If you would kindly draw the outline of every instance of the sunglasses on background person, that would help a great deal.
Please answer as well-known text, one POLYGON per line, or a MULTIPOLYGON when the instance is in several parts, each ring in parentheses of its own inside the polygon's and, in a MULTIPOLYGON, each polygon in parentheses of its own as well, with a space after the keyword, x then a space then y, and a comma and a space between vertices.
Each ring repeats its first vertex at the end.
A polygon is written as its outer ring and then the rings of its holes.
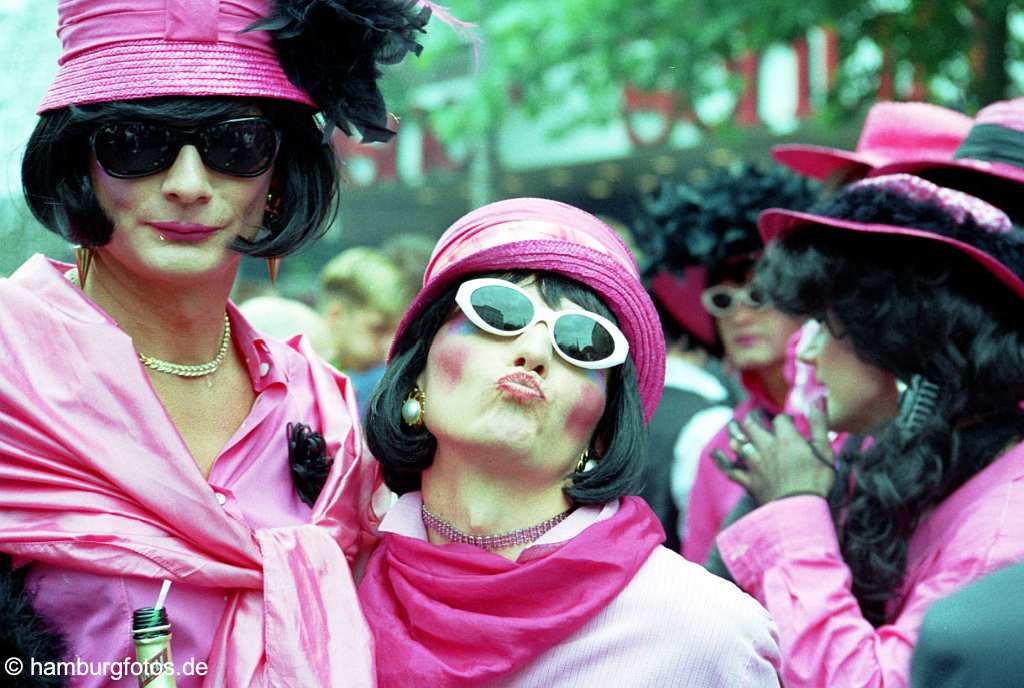
POLYGON ((543 304, 538 303, 517 284, 496 278, 476 278, 464 282, 458 289, 455 300, 460 309, 475 326, 487 333, 509 337, 522 333, 539 321, 547 324, 551 343, 555 352, 568 363, 584 369, 606 369, 623 363, 628 355, 629 346, 625 336, 615 324, 601 315, 577 308, 554 311, 543 304))
POLYGON ((741 303, 753 309, 761 309, 767 305, 767 298, 761 291, 748 287, 738 288, 721 285, 716 285, 705 290, 701 296, 701 303, 707 312, 716 317, 724 317, 732 314, 741 303))
POLYGON ((225 120, 191 128, 182 128, 153 122, 137 121, 116 121, 99 125, 90 138, 90 146, 98 164, 112 178, 138 178, 158 173, 172 166, 183 146, 194 145, 204 163, 210 170, 237 177, 256 177, 266 172, 272 165, 280 143, 278 133, 271 122, 263 117, 252 116, 225 120))

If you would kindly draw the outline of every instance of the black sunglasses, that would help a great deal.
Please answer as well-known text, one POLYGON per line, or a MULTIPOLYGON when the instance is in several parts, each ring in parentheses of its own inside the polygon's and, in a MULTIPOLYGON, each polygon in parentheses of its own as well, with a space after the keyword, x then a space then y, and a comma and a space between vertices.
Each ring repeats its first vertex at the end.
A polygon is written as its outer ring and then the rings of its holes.
POLYGON ((90 145, 99 165, 108 175, 118 178, 135 178, 155 174, 172 166, 183 146, 192 145, 196 147, 204 164, 214 171, 237 177, 254 177, 265 173, 272 165, 279 146, 279 134, 270 121, 263 117, 252 116, 225 120, 192 128, 181 128, 159 123, 140 121, 117 121, 99 125, 90 138, 90 145))

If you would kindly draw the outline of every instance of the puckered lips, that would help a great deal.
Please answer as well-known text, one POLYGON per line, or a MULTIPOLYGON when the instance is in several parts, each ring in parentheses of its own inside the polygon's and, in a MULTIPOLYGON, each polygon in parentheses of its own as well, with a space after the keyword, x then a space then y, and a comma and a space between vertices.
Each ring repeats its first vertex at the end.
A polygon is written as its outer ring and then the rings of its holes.
POLYGON ((496 386, 501 391, 514 400, 520 403, 530 403, 546 401, 546 397, 540 382, 535 375, 522 371, 517 371, 505 375, 498 379, 496 386))
POLYGON ((737 346, 745 349, 763 342, 764 338, 761 334, 754 332, 743 332, 732 337, 732 342, 737 346))

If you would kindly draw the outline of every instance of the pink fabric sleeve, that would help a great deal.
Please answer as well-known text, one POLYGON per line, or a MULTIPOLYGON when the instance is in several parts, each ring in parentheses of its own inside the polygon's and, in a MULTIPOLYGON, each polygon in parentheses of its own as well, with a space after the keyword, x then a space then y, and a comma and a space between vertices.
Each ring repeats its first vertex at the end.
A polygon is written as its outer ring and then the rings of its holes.
POLYGON ((914 585, 893 623, 876 628, 865 620, 851 591, 851 574, 841 555, 827 502, 820 497, 798 496, 766 504, 722 532, 717 539, 721 554, 739 586, 757 598, 769 611, 778 623, 783 660, 783 681, 787 688, 842 686, 889 688, 909 686, 910 658, 925 611, 932 602, 963 586, 978 571, 944 567, 914 585))

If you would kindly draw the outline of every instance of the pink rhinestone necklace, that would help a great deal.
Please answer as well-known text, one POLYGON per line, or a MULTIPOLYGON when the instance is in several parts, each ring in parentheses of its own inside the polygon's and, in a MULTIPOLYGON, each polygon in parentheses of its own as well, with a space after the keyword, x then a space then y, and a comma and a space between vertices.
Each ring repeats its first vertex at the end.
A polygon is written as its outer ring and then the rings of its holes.
POLYGON ((424 503, 421 508, 422 519, 426 527, 434 531, 445 539, 452 543, 468 544, 488 550, 499 550, 532 543, 562 521, 571 513, 572 509, 567 510, 538 524, 524 528, 493 535, 470 535, 459 530, 451 524, 429 510, 424 503))

